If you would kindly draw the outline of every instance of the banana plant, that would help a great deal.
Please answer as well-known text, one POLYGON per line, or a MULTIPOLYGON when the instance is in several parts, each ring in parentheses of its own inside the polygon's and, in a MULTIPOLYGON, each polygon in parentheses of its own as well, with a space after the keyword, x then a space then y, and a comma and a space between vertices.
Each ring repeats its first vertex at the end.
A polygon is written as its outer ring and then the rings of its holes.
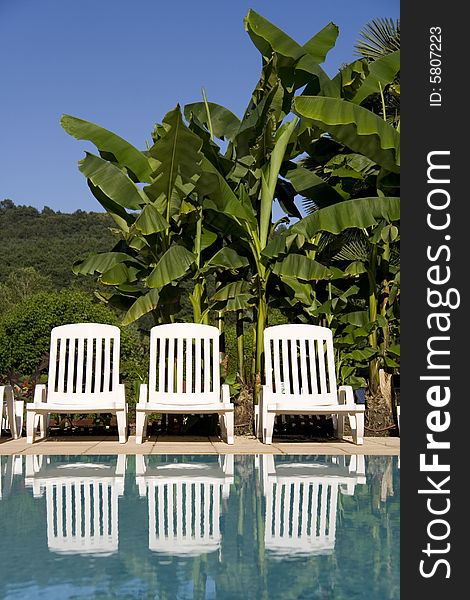
MULTIPOLYGON (((291 115, 292 103, 295 93, 307 83, 312 92, 337 94, 338 90, 320 66, 329 50, 334 46, 338 33, 337 27, 331 23, 301 46, 279 29, 251 9, 245 19, 245 28, 262 56, 262 72, 243 117, 239 119, 225 107, 206 101, 187 105, 184 112, 190 127, 203 141, 202 173, 197 186, 199 194, 204 197, 203 207, 208 223, 223 233, 227 244, 249 260, 250 268, 247 278, 228 281, 212 297, 215 306, 240 312, 252 307, 255 321, 255 394, 260 383, 263 364, 263 334, 267 321, 270 290, 276 285, 272 281, 274 263, 264 253, 278 225, 272 218, 273 203, 277 199, 288 217, 300 218, 301 214, 295 203, 296 190, 285 175, 288 169, 299 179, 298 166, 291 161, 303 151, 298 139, 304 132, 297 117, 291 115), (228 145, 223 155, 214 138, 226 141, 228 145)), ((331 201, 340 201, 342 196, 335 194, 331 201)), ((240 349, 244 346, 240 338, 240 349)))
MULTIPOLYGON (((62 116, 61 125, 73 137, 94 142, 100 156, 89 153, 79 164, 79 169, 87 178, 88 184, 94 196, 112 217, 116 225, 113 231, 118 239, 116 245, 108 252, 90 256, 74 265, 73 269, 76 274, 98 276, 101 284, 111 287, 112 291, 99 293, 100 298, 124 310, 123 324, 129 324, 150 312, 157 323, 171 321, 179 308, 179 294, 178 283, 184 279, 194 280, 189 295, 195 322, 208 322, 206 282, 202 268, 207 260, 223 251, 218 234, 203 224, 203 213, 196 187, 202 172, 202 141, 184 123, 179 105, 164 117, 161 125, 156 125, 153 134, 153 145, 146 151, 140 151, 117 135, 95 124, 67 115, 62 116)), ((233 255, 221 259, 219 254, 219 268, 239 268, 240 262, 231 263, 233 255)))
POLYGON ((321 208, 292 226, 266 248, 265 255, 277 262, 273 270, 280 278, 286 289, 285 297, 290 310, 301 320, 308 322, 315 321, 334 330, 339 382, 365 388, 361 373, 367 363, 369 386, 373 392, 378 385, 378 365, 396 368, 399 349, 396 340, 398 336, 398 320, 399 272, 398 249, 399 197, 354 198, 329 207, 321 208))
MULTIPOLYGON (((323 139, 315 139, 310 148, 310 157, 302 162, 303 168, 310 168, 323 182, 327 181, 344 199, 335 209, 338 214, 354 202, 355 209, 364 204, 364 196, 375 191, 376 197, 365 201, 373 204, 366 209, 384 208, 379 222, 362 227, 361 244, 346 243, 341 251, 337 249, 337 259, 346 258, 352 260, 346 274, 367 274, 368 339, 372 353, 369 357, 369 386, 374 393, 379 387, 379 368, 381 364, 391 368, 398 366, 391 354, 397 355, 397 345, 389 342, 390 319, 395 308, 399 290, 399 271, 396 248, 399 237, 399 204, 395 202, 395 209, 391 214, 386 207, 389 193, 399 193, 400 139, 398 128, 386 122, 385 115, 381 116, 361 105, 363 101, 393 81, 399 68, 399 50, 367 65, 361 60, 340 72, 341 98, 304 96, 294 99, 294 111, 313 127, 323 132, 323 139), (362 67, 366 67, 363 74, 356 77, 350 74, 360 72, 362 67), (381 342, 377 335, 381 330, 381 342), (322 152, 315 152, 320 147, 322 152)), ((313 216, 323 211, 317 197, 310 195, 306 204, 313 216)), ((343 213, 334 233, 339 234, 347 230, 348 220, 343 213)), ((361 228, 361 220, 356 217, 348 223, 355 228, 361 228)), ((310 222, 310 236, 318 236, 319 230, 312 227, 310 222)), ((342 240, 345 236, 340 236, 335 243, 342 240)))

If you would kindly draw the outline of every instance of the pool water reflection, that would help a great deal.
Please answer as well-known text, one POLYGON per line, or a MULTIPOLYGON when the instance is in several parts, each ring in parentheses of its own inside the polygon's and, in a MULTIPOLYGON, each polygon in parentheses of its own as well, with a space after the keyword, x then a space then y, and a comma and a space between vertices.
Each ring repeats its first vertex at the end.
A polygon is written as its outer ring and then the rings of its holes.
POLYGON ((399 458, 390 456, 314 456, 234 455, 45 456, 0 456, 0 595, 1 599, 56 598, 253 599, 347 599, 388 600, 399 599, 399 458))

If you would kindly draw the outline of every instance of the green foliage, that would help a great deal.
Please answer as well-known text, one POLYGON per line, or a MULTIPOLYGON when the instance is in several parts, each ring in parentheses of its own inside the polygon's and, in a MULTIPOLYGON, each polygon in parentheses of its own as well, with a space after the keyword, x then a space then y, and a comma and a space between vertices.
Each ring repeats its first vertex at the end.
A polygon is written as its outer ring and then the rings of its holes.
MULTIPOLYGON (((237 311, 237 329, 228 354, 238 354, 238 370, 247 370, 241 354, 248 344, 254 355, 254 372, 259 386, 263 359, 263 335, 269 308, 278 307, 293 318, 308 315, 307 322, 332 322, 342 316, 331 295, 330 281, 355 277, 369 283, 356 288, 362 293, 356 300, 368 318, 367 332, 342 352, 340 374, 344 380, 363 384, 355 371, 387 354, 390 338, 387 318, 395 317, 389 295, 399 269, 389 270, 392 247, 399 237, 399 130, 387 122, 385 109, 380 113, 366 107, 369 98, 395 82, 399 69, 399 48, 375 61, 357 60, 345 66, 332 81, 320 66, 337 40, 338 29, 332 22, 302 45, 251 9, 244 20, 245 29, 263 58, 261 74, 241 120, 224 107, 206 100, 184 106, 185 123, 178 105, 153 131, 153 146, 141 153, 120 137, 93 124, 65 115, 60 122, 69 135, 94 142, 101 156, 87 155, 78 168, 87 177, 90 189, 118 225, 120 242, 112 251, 75 263, 75 273, 99 274, 101 284, 112 286, 114 292, 101 294, 106 301, 127 310, 123 323, 129 323, 151 312, 158 323, 174 319, 179 307, 176 291, 183 281, 192 281, 193 289, 189 294, 195 322, 208 321, 210 310, 219 314, 237 311), (271 212, 276 198, 285 212, 284 222, 301 215, 295 203, 300 194, 308 198, 310 215, 276 237, 271 212), (369 229, 368 256, 339 257, 349 231, 369 229), (243 339, 242 321, 249 319, 255 330, 243 339), (334 234, 337 240, 326 242, 335 252, 324 253, 325 235, 334 234), (208 295, 207 275, 215 277, 215 294, 208 295), (215 140, 227 141, 225 153, 215 140)), ((397 363, 383 359, 388 368, 397 363)))
POLYGON ((51 278, 40 273, 33 267, 23 267, 10 271, 4 283, 0 282, 0 315, 10 308, 27 298, 42 291, 48 291, 53 287, 51 278))

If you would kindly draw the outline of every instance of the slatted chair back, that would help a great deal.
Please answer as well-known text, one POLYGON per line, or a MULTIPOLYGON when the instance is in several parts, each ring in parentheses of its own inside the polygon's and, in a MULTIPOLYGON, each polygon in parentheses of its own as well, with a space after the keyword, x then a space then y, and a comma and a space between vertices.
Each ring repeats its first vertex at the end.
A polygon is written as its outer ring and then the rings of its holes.
POLYGON ((274 395, 279 395, 283 402, 288 402, 292 400, 296 404, 305 404, 310 406, 321 405, 332 405, 338 402, 332 332, 329 328, 312 325, 290 324, 286 325, 271 326, 265 329, 264 336, 266 386, 274 395))
POLYGON ((120 327, 105 324, 87 323, 79 323, 55 327, 51 333, 50 357, 48 383, 48 402, 59 404, 76 402, 96 407, 103 403, 114 400, 119 383, 120 337, 120 327))
POLYGON ((202 324, 186 323, 156 326, 152 328, 150 342, 149 402, 188 404, 215 403, 220 403, 219 331, 216 327, 202 324))
POLYGON ((169 480, 149 487, 148 493, 149 511, 149 549, 153 551, 176 555, 199 555, 217 550, 221 544, 220 520, 221 486, 220 482, 202 481, 173 481, 169 480))
POLYGON ((177 556, 195 556, 209 553, 220 549, 222 537, 220 525, 222 498, 229 498, 230 486, 233 482, 233 455, 219 456, 219 462, 197 462, 161 465, 147 469, 145 463, 146 459, 143 455, 136 457, 136 470, 139 474, 136 478, 141 496, 147 494, 148 500, 149 532, 149 549, 155 552, 177 556))
POLYGON ((326 463, 319 462, 305 463, 275 463, 274 455, 262 455, 263 490, 266 500, 265 527, 265 548, 275 558, 284 558, 290 556, 327 555, 334 552, 336 533, 338 498, 340 494, 353 495, 356 483, 366 483, 363 457, 352 456, 349 467, 332 456, 326 463))
POLYGON ((118 493, 112 482, 104 480, 95 479, 91 480, 71 482, 65 481, 46 482, 47 529, 48 548, 52 551, 62 554, 82 554, 105 555, 112 554, 118 550, 118 493))
POLYGON ((119 543, 118 512, 118 497, 124 495, 125 455, 118 455, 116 468, 106 464, 86 463, 66 463, 58 466, 45 464, 41 461, 28 461, 27 470, 26 487, 32 487, 35 498, 46 494, 47 539, 49 550, 59 554, 75 554, 105 556, 117 552, 119 543))
POLYGON ((318 479, 316 482, 293 481, 275 484, 266 499, 266 513, 265 548, 275 555, 284 556, 288 554, 297 556, 301 555, 330 554, 334 549, 335 541, 337 501, 339 482, 318 479))

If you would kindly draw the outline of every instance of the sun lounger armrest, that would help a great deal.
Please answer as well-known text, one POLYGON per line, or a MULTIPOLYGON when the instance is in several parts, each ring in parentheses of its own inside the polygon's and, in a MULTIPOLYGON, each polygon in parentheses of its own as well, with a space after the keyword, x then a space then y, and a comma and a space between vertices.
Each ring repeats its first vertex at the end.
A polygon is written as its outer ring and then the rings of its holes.
POLYGON ((35 386, 34 395, 34 404, 38 404, 46 402, 46 385, 44 384, 38 384, 35 386))
POLYGON ((355 404, 353 391, 352 386, 348 385, 343 385, 338 387, 338 404, 354 405, 355 404))
POLYGON ((139 396, 139 404, 143 404, 147 403, 148 399, 148 384, 145 383, 140 385, 139 396))
POLYGON ((120 383, 117 388, 118 396, 118 403, 123 404, 123 408, 126 404, 125 393, 125 385, 126 384, 120 383))
POLYGON ((224 403, 229 403, 230 401, 230 389, 228 384, 222 384, 221 387, 221 402, 224 403))

